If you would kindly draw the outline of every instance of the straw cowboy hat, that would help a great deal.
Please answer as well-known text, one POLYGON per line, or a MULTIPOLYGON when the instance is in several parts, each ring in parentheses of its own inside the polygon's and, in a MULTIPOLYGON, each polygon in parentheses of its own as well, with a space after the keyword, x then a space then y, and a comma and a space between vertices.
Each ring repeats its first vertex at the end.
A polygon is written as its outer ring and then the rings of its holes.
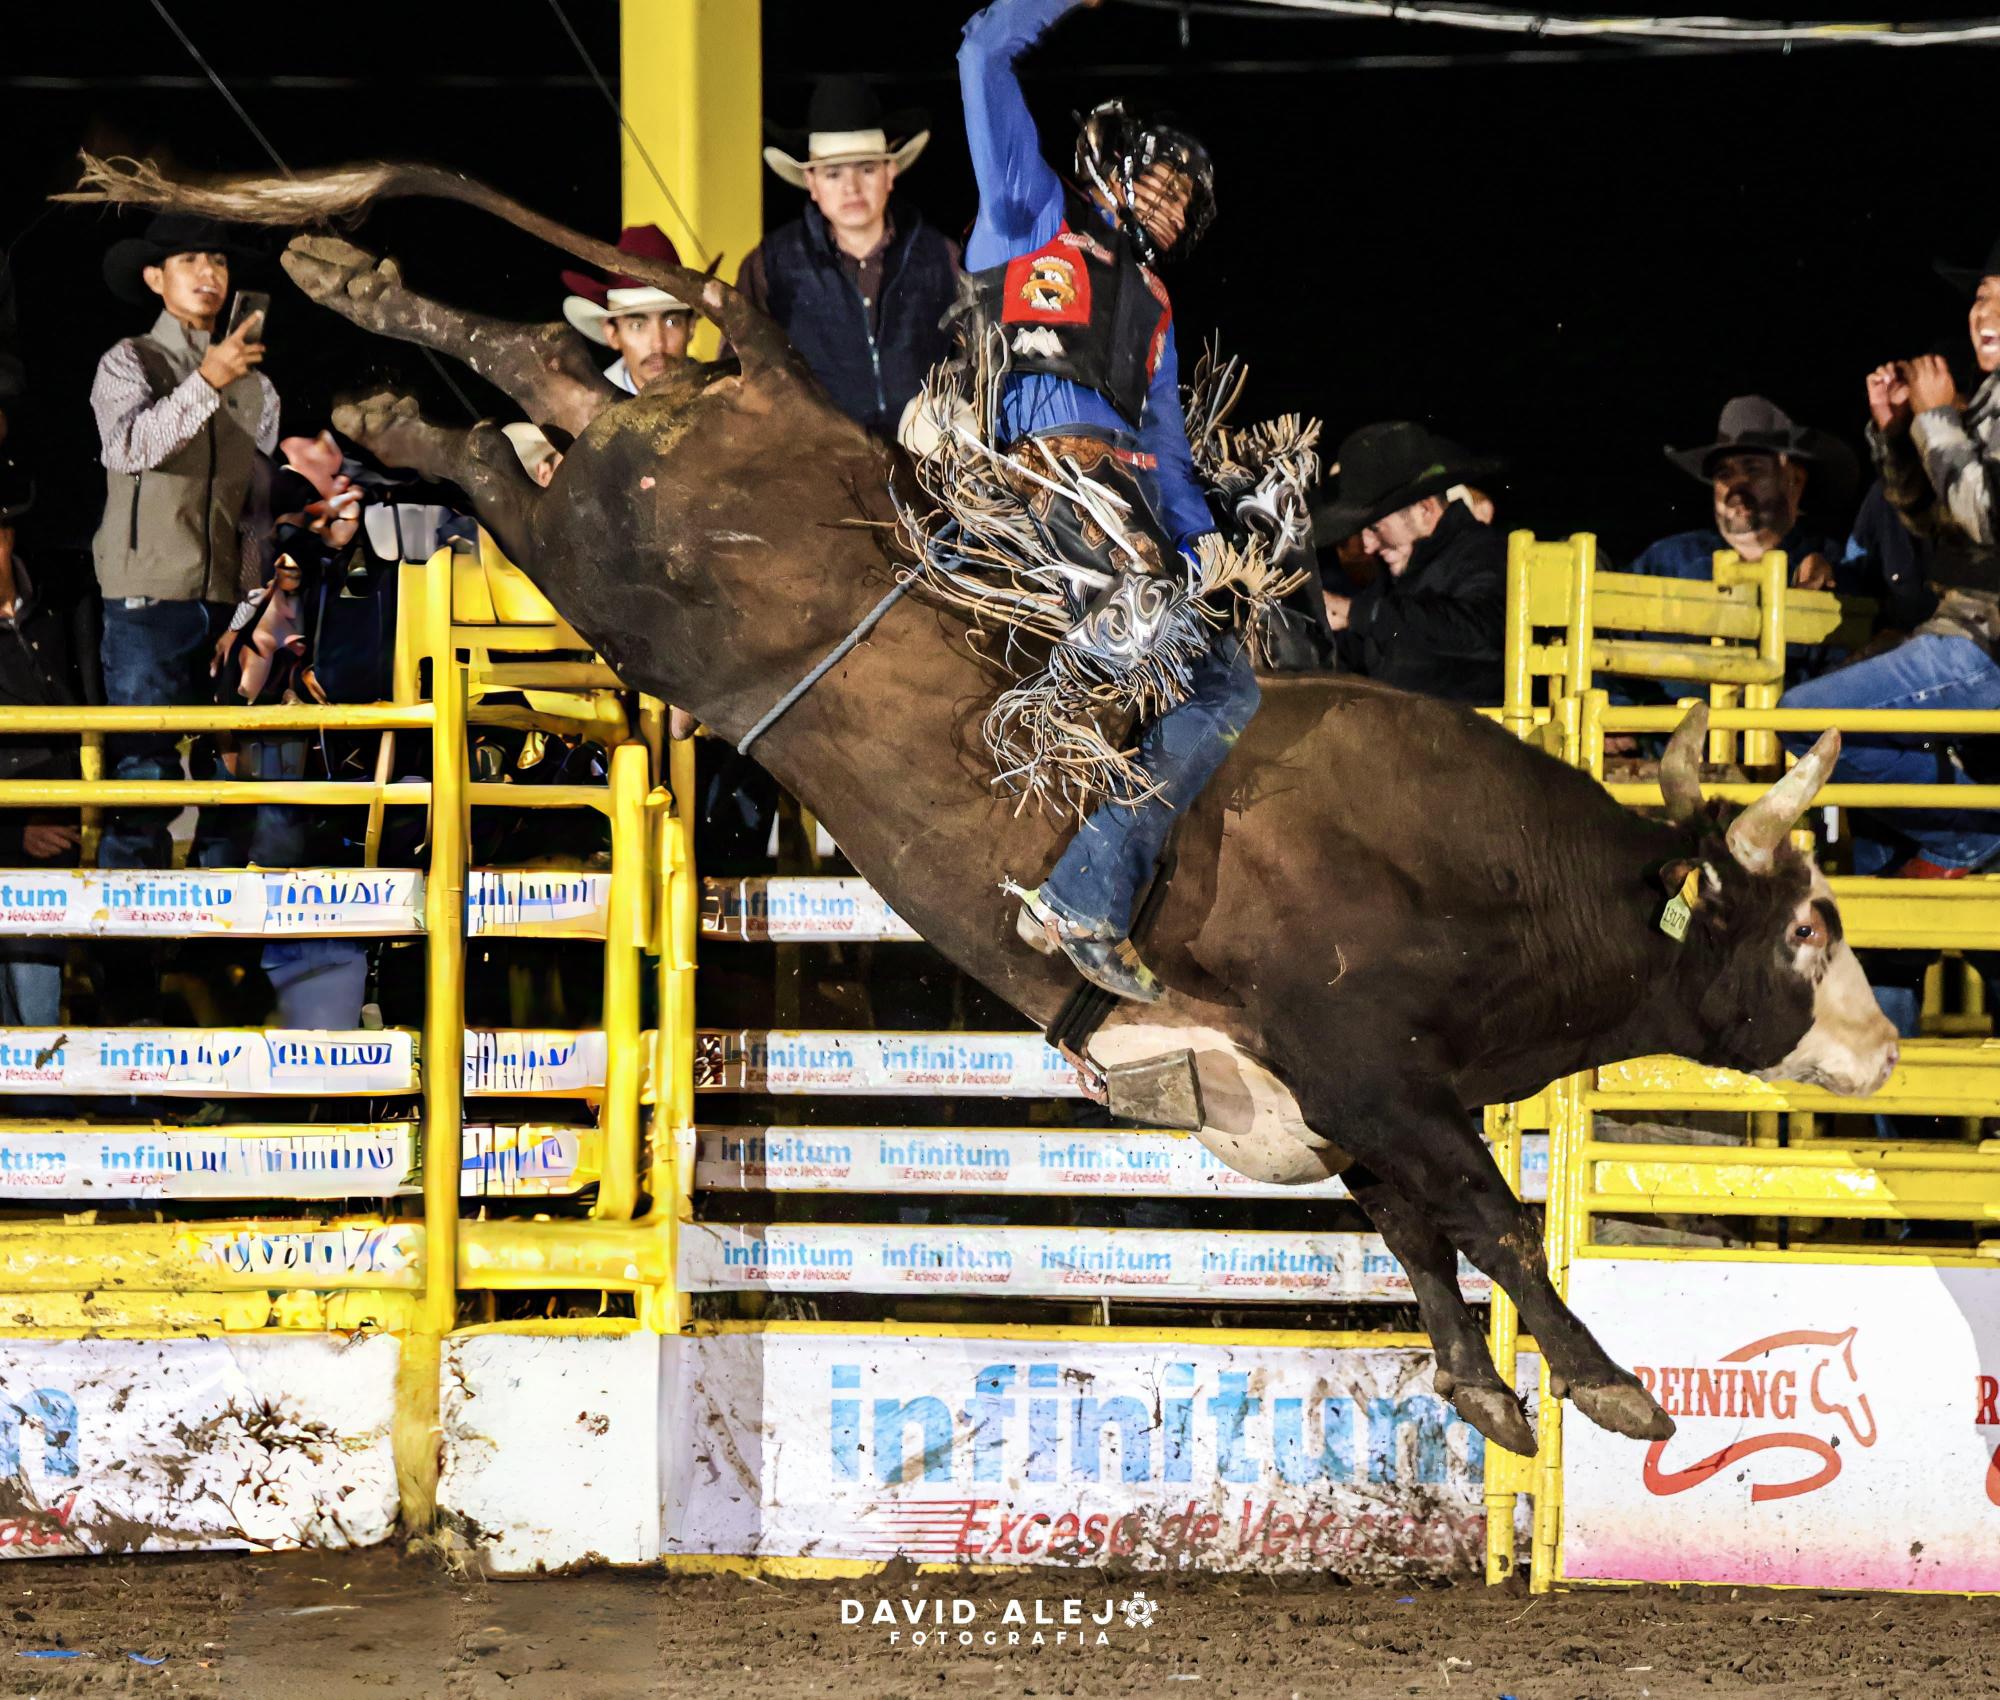
POLYGON ((1314 542, 1328 545, 1340 542, 1389 515, 1433 495, 1442 495, 1454 486, 1491 477, 1503 464, 1495 458, 1480 456, 1414 422, 1398 421, 1364 426, 1348 436, 1338 450, 1337 481, 1329 498, 1315 507, 1314 542))
MULTIPOLYGON (((669 292, 628 275, 616 275, 605 282, 586 273, 564 270, 560 277, 573 293, 564 298, 563 316, 579 332, 600 346, 609 343, 603 325, 607 319, 627 314, 692 311, 689 305, 669 292)), ((682 263, 672 242, 655 224, 624 227, 616 245, 620 253, 674 265, 682 263)))
POLYGON ((174 254, 223 252, 228 258, 232 273, 251 265, 261 257, 240 228, 207 218, 177 213, 162 213, 151 218, 139 235, 122 238, 109 246, 103 260, 103 274, 108 288, 121 300, 134 305, 158 305, 159 297, 145 285, 144 269, 161 265, 174 254))
POLYGON ((776 175, 794 187, 805 188, 807 168, 873 161, 891 161, 899 172, 908 168, 927 145, 930 135, 925 115, 917 108, 885 112, 874 88, 855 77, 822 77, 815 86, 808 105, 805 128, 766 127, 773 140, 798 151, 799 158, 775 145, 763 149, 764 160, 776 175))

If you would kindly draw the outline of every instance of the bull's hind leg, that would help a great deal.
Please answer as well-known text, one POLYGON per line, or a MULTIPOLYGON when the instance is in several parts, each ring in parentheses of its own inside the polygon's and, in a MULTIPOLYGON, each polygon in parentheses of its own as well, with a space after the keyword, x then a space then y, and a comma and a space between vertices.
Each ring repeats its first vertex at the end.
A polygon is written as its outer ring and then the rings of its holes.
MULTIPOLYGON (((1675 1432, 1673 1422, 1636 1378, 1614 1362, 1556 1293, 1548 1275, 1538 1225, 1513 1196, 1467 1112, 1421 1075, 1373 1084, 1348 1080, 1336 1091, 1300 1096, 1306 1124, 1353 1155, 1418 1207, 1439 1237, 1460 1250, 1514 1298, 1523 1323, 1541 1348, 1555 1388, 1600 1426, 1634 1438, 1663 1439, 1675 1432)), ((1428 1079, 1444 1077, 1442 1065, 1428 1079)))
POLYGON ((527 565, 531 543, 531 522, 535 504, 544 492, 527 475, 503 434, 488 422, 469 428, 446 427, 424 418, 413 397, 386 391, 335 407, 332 420, 335 429, 354 440, 387 465, 415 470, 428 478, 452 482, 467 494, 478 518, 516 565, 527 565))
POLYGON ((1343 1182, 1409 1276, 1422 1320, 1437 1358, 1436 1391, 1451 1402, 1462 1418, 1487 1439, 1526 1457, 1536 1453, 1536 1437, 1517 1395, 1502 1379, 1490 1355, 1484 1333, 1459 1288, 1457 1254, 1405 1197, 1364 1166, 1358 1164, 1342 1173, 1343 1182))
POLYGON ((589 345, 565 323, 526 325, 459 310, 414 293, 404 285, 397 264, 331 235, 303 235, 291 240, 281 263, 304 294, 367 330, 449 354, 506 393, 536 424, 554 424, 574 437, 603 407, 624 397, 598 370, 589 345))

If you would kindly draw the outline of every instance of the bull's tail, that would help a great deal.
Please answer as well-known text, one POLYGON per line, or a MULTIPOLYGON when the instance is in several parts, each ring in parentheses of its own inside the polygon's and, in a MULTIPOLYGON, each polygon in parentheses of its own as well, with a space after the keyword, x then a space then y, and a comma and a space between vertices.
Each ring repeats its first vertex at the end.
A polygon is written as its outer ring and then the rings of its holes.
POLYGON ((374 201, 393 198, 439 198, 476 206, 587 263, 669 290, 716 324, 746 362, 776 363, 784 361, 788 347, 780 330, 740 294, 716 278, 694 270, 628 254, 548 218, 479 181, 439 167, 381 162, 325 169, 284 177, 231 176, 187 182, 167 177, 150 161, 83 155, 83 173, 77 189, 53 198, 64 201, 140 205, 200 215, 226 222, 282 226, 323 225, 360 216, 374 201))

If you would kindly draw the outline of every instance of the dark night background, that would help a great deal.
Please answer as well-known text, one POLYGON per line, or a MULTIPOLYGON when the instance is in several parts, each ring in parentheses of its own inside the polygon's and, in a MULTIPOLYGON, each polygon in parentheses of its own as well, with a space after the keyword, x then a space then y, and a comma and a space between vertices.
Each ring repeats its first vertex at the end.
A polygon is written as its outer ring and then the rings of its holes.
MULTIPOLYGON (((1510 461, 1500 520, 1551 534, 1594 528, 1619 555, 1706 515, 1704 490, 1667 467, 1660 446, 1707 441, 1723 398, 1752 390, 1859 445, 1866 368, 1934 346, 1965 360, 1962 305, 1931 273, 1934 256, 1980 257, 2000 226, 2000 201, 1987 180, 1994 48, 1820 48, 1664 53, 1400 25, 1192 12, 1115 0, 1065 23, 1024 68, 1051 158, 1067 159, 1071 112, 1111 93, 1178 112, 1215 153, 1221 213, 1202 252, 1173 281, 1184 355, 1215 325, 1253 364, 1245 418, 1297 407, 1325 417, 1328 448, 1368 419, 1411 415, 1510 461)), ((616 231, 619 194, 616 122, 545 0, 363 0, 309 11, 231 0, 169 0, 169 8, 294 168, 375 156, 431 159, 465 170, 586 230, 616 231)), ((200 169, 266 169, 266 157, 145 0, 100 0, 97 5, 12 7, 0 56, 0 237, 12 250, 34 404, 12 446, 36 460, 46 501, 34 522, 45 541, 84 541, 102 505, 87 387, 102 350, 146 321, 104 291, 98 257, 114 229, 102 211, 45 206, 44 195, 70 182, 77 148, 134 153, 200 169)), ((889 99, 928 105, 935 139, 902 186, 934 222, 959 235, 975 209, 959 121, 953 51, 971 0, 895 0, 869 7, 763 0, 766 116, 796 123, 816 70, 880 75, 889 99)), ((461 209, 403 202, 375 214, 356 239, 400 256, 415 286, 488 311, 553 318, 561 258, 491 220, 461 209)), ((299 298, 274 267, 270 370, 287 402, 287 428, 317 426, 334 393, 393 372, 447 419, 464 411, 412 350, 368 339, 299 298)), ((612 0, 562 0, 571 22, 616 86, 618 21, 612 0)), ((766 174, 766 223, 791 216, 801 197, 766 174)), ((1919 15, 1866 6, 1843 16, 1919 15)))

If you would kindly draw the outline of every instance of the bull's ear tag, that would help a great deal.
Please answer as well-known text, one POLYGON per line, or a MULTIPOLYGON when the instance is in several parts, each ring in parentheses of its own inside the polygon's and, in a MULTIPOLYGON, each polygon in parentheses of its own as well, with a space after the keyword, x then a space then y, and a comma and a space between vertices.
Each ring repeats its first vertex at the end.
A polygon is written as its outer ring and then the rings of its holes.
POLYGON ((1677 942, 1684 942, 1700 892, 1701 871, 1698 864, 1689 871, 1678 891, 1667 903, 1659 923, 1660 929, 1677 942))

